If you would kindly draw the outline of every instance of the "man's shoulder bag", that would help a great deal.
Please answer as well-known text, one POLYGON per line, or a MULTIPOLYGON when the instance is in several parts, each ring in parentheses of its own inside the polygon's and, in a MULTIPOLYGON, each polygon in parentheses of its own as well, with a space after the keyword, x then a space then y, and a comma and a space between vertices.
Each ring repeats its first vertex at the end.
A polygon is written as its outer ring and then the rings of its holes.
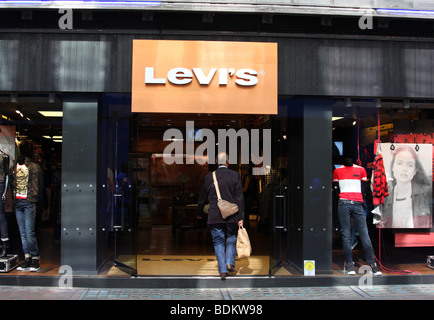
POLYGON ((213 178, 218 200, 217 201, 217 205, 222 215, 223 219, 225 219, 229 217, 238 212, 238 208, 237 204, 232 203, 222 199, 221 197, 219 188, 215 172, 214 170, 213 174, 213 178))

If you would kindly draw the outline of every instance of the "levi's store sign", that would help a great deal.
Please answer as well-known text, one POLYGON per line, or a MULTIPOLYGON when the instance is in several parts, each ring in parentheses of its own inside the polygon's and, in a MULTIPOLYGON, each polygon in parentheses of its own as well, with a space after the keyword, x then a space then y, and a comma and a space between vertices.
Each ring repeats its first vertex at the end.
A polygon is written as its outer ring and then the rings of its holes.
POLYGON ((132 112, 187 113, 265 114, 277 114, 277 43, 235 42, 202 41, 148 40, 133 40, 132 89, 132 112))

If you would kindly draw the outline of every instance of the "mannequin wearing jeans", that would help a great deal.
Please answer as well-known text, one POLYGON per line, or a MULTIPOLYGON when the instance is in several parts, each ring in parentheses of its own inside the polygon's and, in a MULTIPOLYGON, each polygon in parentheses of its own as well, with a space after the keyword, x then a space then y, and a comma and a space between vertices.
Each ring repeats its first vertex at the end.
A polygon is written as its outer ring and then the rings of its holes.
POLYGON ((9 248, 9 244, 8 227, 4 209, 4 205, 6 198, 6 194, 8 186, 9 178, 9 156, 0 150, 0 192, 1 196, 0 211, 0 229, 2 249, 0 257, 7 257, 7 251, 9 248))
POLYGON ((367 262, 370 266, 374 275, 381 275, 376 266, 374 253, 371 241, 369 237, 368 230, 364 213, 362 187, 362 183, 367 182, 367 177, 366 170, 362 167, 353 164, 352 159, 346 158, 344 161, 344 165, 336 169, 333 174, 333 183, 336 184, 334 189, 339 191, 338 215, 342 230, 342 242, 345 259, 348 266, 348 274, 355 275, 354 264, 352 257, 351 228, 351 218, 358 231, 367 262))
POLYGON ((375 258, 373 248, 369 236, 365 216, 363 212, 363 204, 364 203, 350 200, 340 199, 338 205, 338 215, 342 230, 342 239, 344 256, 348 264, 349 271, 354 268, 352 259, 351 238, 351 218, 357 230, 358 230, 366 260, 369 265, 375 264, 375 258))
POLYGON ((16 269, 20 271, 37 271, 40 269, 39 262, 39 253, 36 235, 35 224, 37 203, 39 200, 40 185, 42 181, 42 171, 39 165, 32 161, 27 157, 20 157, 16 166, 14 176, 15 202, 15 207, 16 217, 20 232, 23 252, 26 260, 16 269))

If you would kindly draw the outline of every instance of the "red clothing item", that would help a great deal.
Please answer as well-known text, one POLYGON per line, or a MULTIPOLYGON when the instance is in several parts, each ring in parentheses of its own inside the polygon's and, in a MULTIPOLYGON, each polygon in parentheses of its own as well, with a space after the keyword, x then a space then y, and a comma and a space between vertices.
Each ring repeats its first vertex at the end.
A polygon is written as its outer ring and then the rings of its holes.
POLYGON ((373 201, 374 207, 384 203, 384 198, 389 195, 388 190, 388 185, 384 166, 383 157, 381 153, 379 153, 374 160, 373 164, 372 181, 372 189, 373 201))
POLYGON ((338 182, 340 190, 339 198, 343 199, 356 201, 363 202, 363 196, 361 190, 361 181, 367 181, 367 175, 366 171, 363 167, 356 165, 351 166, 342 166, 334 170, 333 175, 333 182, 338 182))

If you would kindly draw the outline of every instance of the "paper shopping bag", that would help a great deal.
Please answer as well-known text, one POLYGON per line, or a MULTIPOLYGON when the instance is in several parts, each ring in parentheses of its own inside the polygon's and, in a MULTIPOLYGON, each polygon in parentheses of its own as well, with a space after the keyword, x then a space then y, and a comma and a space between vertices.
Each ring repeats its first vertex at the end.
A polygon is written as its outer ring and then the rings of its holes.
POLYGON ((238 231, 236 247, 237 255, 240 259, 246 258, 250 257, 252 250, 249 238, 247 231, 244 227, 240 226, 238 231))

